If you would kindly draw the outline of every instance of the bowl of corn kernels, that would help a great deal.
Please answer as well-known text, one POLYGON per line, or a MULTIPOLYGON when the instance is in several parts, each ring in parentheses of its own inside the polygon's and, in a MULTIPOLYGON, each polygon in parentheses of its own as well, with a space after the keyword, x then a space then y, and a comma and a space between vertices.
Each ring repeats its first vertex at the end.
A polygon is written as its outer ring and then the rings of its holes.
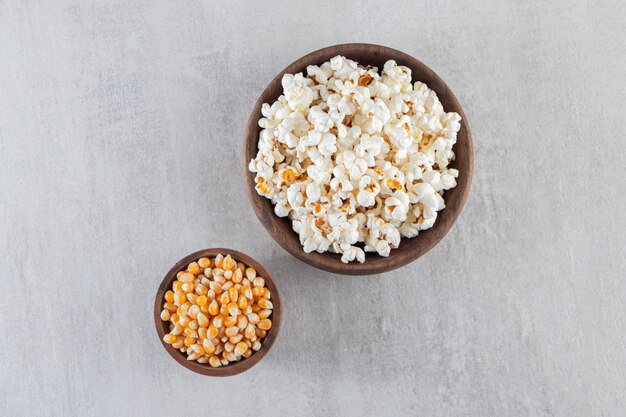
POLYGON ((166 274, 157 292, 154 308, 154 317, 158 335, 167 352, 181 365, 195 372, 209 376, 231 376, 246 371, 260 361, 271 347, 279 331, 281 320, 281 306, 279 293, 270 275, 257 261, 242 253, 231 249, 214 248, 198 251, 183 258, 166 274))

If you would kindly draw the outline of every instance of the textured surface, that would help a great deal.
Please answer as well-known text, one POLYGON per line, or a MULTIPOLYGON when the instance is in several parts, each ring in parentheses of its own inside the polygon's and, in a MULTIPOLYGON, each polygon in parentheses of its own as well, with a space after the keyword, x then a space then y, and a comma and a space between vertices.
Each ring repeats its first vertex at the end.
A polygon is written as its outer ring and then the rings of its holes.
POLYGON ((299 3, 187 1, 94 2, 0 0, 0 273, 3 298, 0 327, 0 414, 8 416, 135 416, 210 415, 401 416, 626 416, 625 166, 626 39, 622 26, 626 11, 622 1, 586 2, 552 1, 408 2, 398 12, 380 1, 299 3), (257 221, 242 191, 239 158, 243 129, 251 106, 271 77, 295 59, 322 46, 349 41, 381 43, 405 51, 432 67, 453 89, 470 118, 475 148, 475 177, 469 201, 459 220, 442 243, 412 265, 382 276, 354 278, 322 273, 293 258, 275 244, 257 221), (199 248, 224 245, 246 251, 272 272, 283 296, 283 330, 269 354, 249 372, 224 380, 198 376, 173 362, 156 338, 151 311, 154 294, 163 275, 179 258, 199 248), (212 407, 216 398, 229 399, 236 414, 212 407))

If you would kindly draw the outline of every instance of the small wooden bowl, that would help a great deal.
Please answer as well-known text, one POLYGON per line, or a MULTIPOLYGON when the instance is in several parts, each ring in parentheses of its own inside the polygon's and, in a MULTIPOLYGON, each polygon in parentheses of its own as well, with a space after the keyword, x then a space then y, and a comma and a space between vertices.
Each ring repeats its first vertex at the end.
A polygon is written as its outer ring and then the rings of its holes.
POLYGON ((190 370, 203 375, 220 377, 236 375, 249 369, 259 362, 267 353, 275 340, 280 329, 282 314, 280 296, 273 279, 263 266, 247 255, 235 250, 223 248, 212 248, 198 251, 187 256, 177 262, 174 266, 165 276, 160 285, 156 295, 154 306, 154 319, 158 337, 165 349, 175 361, 190 370), (185 269, 189 263, 203 257, 213 258, 220 253, 224 255, 229 254, 237 261, 252 267, 257 271, 259 276, 263 277, 266 285, 271 292, 271 300, 273 304, 273 311, 270 317, 272 321, 272 326, 263 340, 261 348, 251 356, 225 366, 214 368, 209 365, 187 360, 186 355, 163 341, 163 337, 169 332, 168 323, 160 319, 160 315, 164 301, 165 292, 170 290, 178 272, 185 269))
POLYGON ((471 135, 467 119, 459 102, 443 80, 422 62, 402 52, 379 45, 354 43, 331 46, 311 53, 295 61, 278 74, 269 84, 258 99, 249 117, 244 135, 243 164, 245 187, 256 215, 268 232, 276 242, 295 257, 313 266, 330 272, 349 275, 363 275, 383 273, 403 266, 415 260, 433 248, 448 232, 460 214, 467 199, 471 185, 473 172, 473 149, 471 135), (446 208, 438 213, 438 217, 433 227, 410 239, 403 238, 398 249, 392 249, 389 257, 382 257, 374 253, 366 253, 365 263, 354 262, 347 264, 342 263, 339 255, 328 252, 322 254, 315 252, 305 253, 299 241, 299 237, 293 230, 289 219, 276 216, 271 201, 257 194, 255 189, 254 174, 247 169, 250 161, 258 153, 258 140, 261 129, 258 125, 258 120, 262 117, 261 110, 262 103, 273 103, 282 93, 281 79, 285 73, 295 74, 302 71, 305 75, 307 65, 319 65, 337 55, 342 55, 363 65, 377 66, 380 71, 387 60, 393 59, 400 65, 408 66, 412 71, 412 81, 422 81, 437 94, 446 112, 457 112, 462 117, 461 126, 454 149, 456 159, 449 166, 460 171, 456 187, 444 193, 446 208))

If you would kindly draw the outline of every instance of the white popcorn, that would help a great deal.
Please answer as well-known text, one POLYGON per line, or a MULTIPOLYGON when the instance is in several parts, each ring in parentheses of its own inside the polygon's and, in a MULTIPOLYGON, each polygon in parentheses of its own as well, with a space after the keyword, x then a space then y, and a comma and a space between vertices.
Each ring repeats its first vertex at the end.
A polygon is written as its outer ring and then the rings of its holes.
POLYGON ((379 75, 377 68, 365 68, 352 60, 337 56, 319 66, 312 65, 306 68, 306 74, 285 74, 282 79, 283 93, 274 103, 263 103, 257 156, 249 162, 249 170, 255 174, 256 191, 272 201, 277 217, 289 217, 305 252, 334 252, 340 254, 343 262, 365 262, 365 252, 375 252, 384 257, 401 244, 401 238, 411 238, 434 225, 438 212, 445 208, 443 193, 455 186, 459 171, 447 167, 454 158, 454 147, 461 119, 458 114, 445 112, 435 92, 419 81, 411 84, 411 69, 387 61, 379 75))

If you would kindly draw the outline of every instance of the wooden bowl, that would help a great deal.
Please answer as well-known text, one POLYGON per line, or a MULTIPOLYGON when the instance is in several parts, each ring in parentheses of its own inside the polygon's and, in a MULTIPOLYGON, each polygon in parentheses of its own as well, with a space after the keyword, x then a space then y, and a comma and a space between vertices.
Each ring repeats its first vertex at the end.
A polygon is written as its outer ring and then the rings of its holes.
POLYGON ((190 370, 203 375, 220 377, 236 375, 249 369, 260 361, 267 353, 275 340, 280 329, 282 312, 279 292, 271 276, 263 266, 247 255, 235 250, 223 248, 212 248, 198 251, 187 256, 177 262, 165 276, 160 285, 157 292, 154 305, 154 319, 158 337, 165 349, 175 361, 190 370), (224 255, 229 254, 236 260, 254 268, 260 276, 264 278, 266 285, 271 292, 271 300, 273 304, 273 311, 270 317, 272 321, 272 326, 263 340, 261 348, 251 356, 225 366, 214 368, 207 364, 202 364, 196 361, 187 360, 186 355, 163 341, 163 337, 169 332, 168 323, 160 319, 160 315, 164 301, 165 292, 170 290, 178 272, 185 269, 189 263, 203 257, 213 258, 220 253, 224 255))
POLYGON ((279 73, 267 86, 257 101, 249 117, 244 135, 243 164, 245 187, 257 217, 275 241, 295 257, 313 266, 330 272, 349 275, 362 275, 382 273, 401 267, 415 260, 433 248, 448 232, 460 214, 468 197, 473 175, 473 151, 471 135, 467 119, 459 102, 443 80, 422 62, 402 52, 379 45, 355 43, 331 46, 311 53, 295 61, 279 73), (393 59, 400 65, 408 66, 412 71, 412 80, 424 82, 436 92, 446 112, 457 112, 462 118, 460 131, 457 136, 457 142, 453 148, 456 158, 449 166, 458 170, 457 186, 445 192, 444 197, 446 208, 438 213, 438 217, 433 227, 410 239, 403 238, 398 249, 392 249, 389 257, 382 257, 374 253, 366 253, 365 263, 352 262, 347 264, 341 262, 340 255, 328 252, 324 253, 305 253, 299 241, 299 236, 293 231, 290 219, 277 217, 273 210, 273 204, 267 199, 257 194, 255 189, 254 174, 248 171, 249 161, 256 156, 258 149, 258 140, 261 129, 258 125, 258 120, 262 117, 261 110, 262 103, 273 103, 282 93, 281 79, 285 73, 295 74, 302 71, 305 75, 307 65, 319 65, 337 55, 342 55, 363 65, 377 66, 380 71, 387 60, 393 59))

